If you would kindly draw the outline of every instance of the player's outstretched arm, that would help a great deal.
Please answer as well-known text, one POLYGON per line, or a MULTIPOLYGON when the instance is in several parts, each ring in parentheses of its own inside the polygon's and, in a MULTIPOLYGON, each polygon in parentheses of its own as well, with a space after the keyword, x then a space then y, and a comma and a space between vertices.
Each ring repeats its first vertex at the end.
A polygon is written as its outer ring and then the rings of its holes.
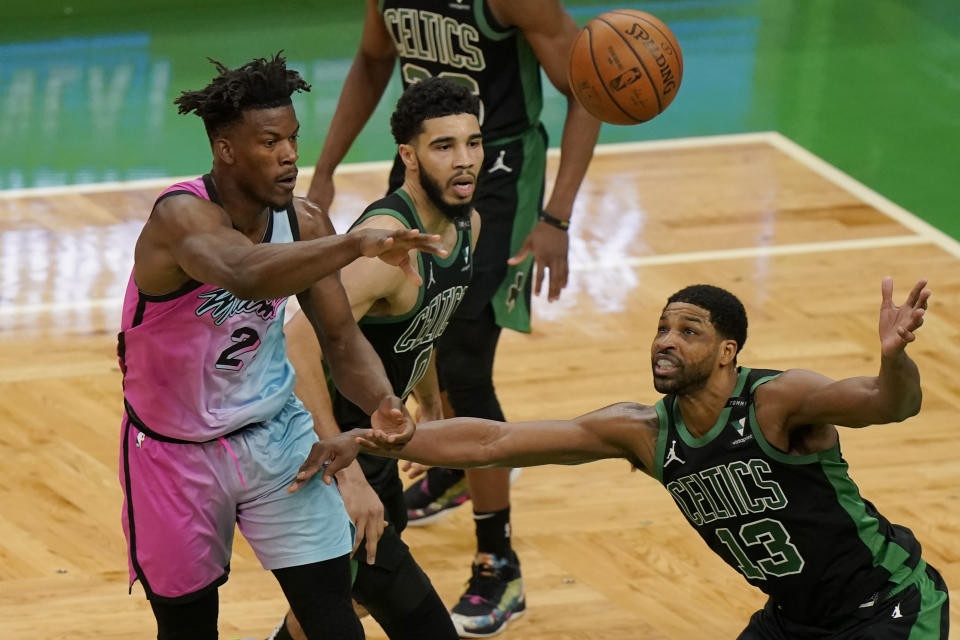
POLYGON ((361 256, 379 256, 399 266, 409 250, 414 249, 442 255, 447 253, 438 246, 439 236, 423 234, 416 230, 396 231, 365 229, 343 235, 331 235, 294 243, 254 243, 233 228, 225 212, 218 205, 187 195, 168 197, 157 205, 142 233, 135 250, 137 286, 148 293, 167 293, 191 278, 197 281, 222 287, 242 299, 270 299, 295 294, 361 256))
POLYGON ((348 74, 318 160, 308 193, 308 198, 327 212, 334 198, 333 174, 375 109, 386 88, 393 70, 396 58, 395 47, 379 12, 377 0, 367 0, 364 25, 360 45, 348 74))
POLYGON ((631 403, 621 403, 569 420, 506 423, 474 418, 458 418, 420 424, 413 438, 401 449, 386 449, 370 438, 367 430, 354 430, 315 445, 316 455, 301 468, 294 489, 324 468, 324 482, 329 481, 330 470, 349 463, 359 450, 429 465, 464 468, 501 466, 510 467, 550 464, 578 464, 608 458, 625 458, 641 469, 652 469, 658 429, 657 416, 653 407, 631 403))
POLYGON ((896 306, 893 301, 893 278, 886 277, 882 284, 882 300, 879 317, 879 335, 881 347, 881 363, 878 375, 871 377, 857 377, 834 381, 813 371, 797 370, 787 371, 775 381, 768 383, 770 400, 782 408, 784 424, 788 429, 811 424, 833 424, 851 427, 858 427, 902 421, 916 414, 920 409, 922 397, 919 371, 914 361, 906 354, 905 346, 916 339, 916 332, 922 325, 931 293, 925 279, 917 282, 902 305, 896 306))

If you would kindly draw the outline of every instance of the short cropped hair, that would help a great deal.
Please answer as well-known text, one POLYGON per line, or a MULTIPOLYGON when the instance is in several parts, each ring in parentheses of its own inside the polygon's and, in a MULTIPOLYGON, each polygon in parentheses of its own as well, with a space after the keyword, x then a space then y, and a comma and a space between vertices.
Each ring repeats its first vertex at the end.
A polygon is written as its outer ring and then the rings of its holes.
POLYGON ((390 121, 392 134, 397 144, 409 144, 423 129, 423 121, 430 119, 466 113, 479 117, 479 98, 463 85, 446 78, 427 78, 413 84, 406 89, 399 100, 390 121))
POLYGON ((726 339, 733 339, 737 344, 737 354, 742 349, 747 338, 747 331, 748 323, 745 308, 739 299, 733 294, 723 289, 712 285, 699 284, 686 287, 678 291, 669 297, 665 307, 672 303, 688 303, 707 310, 710 315, 710 321, 719 335, 726 339))
POLYGON ((184 91, 173 103, 179 106, 178 114, 195 113, 203 120, 208 136, 211 140, 227 126, 241 119, 245 110, 273 108, 292 104, 291 95, 297 91, 309 91, 310 87, 297 71, 286 68, 286 60, 280 51, 271 59, 257 58, 235 69, 230 69, 218 61, 207 58, 215 66, 219 74, 204 89, 196 91, 184 91))

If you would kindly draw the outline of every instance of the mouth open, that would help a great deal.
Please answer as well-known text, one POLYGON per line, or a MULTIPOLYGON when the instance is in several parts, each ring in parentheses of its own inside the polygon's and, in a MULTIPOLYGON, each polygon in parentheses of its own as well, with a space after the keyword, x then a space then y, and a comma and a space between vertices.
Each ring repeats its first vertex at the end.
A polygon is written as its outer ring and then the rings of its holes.
POLYGON ((451 185, 455 193, 462 198, 467 198, 471 197, 475 189, 475 180, 472 176, 464 174, 465 175, 458 176, 451 181, 451 185))
POLYGON ((292 172, 294 173, 287 174, 280 178, 276 181, 279 185, 292 191, 296 184, 297 172, 292 172))
POLYGON ((653 359, 653 370, 655 375, 670 375, 679 369, 679 362, 673 357, 663 354, 657 354, 653 359))

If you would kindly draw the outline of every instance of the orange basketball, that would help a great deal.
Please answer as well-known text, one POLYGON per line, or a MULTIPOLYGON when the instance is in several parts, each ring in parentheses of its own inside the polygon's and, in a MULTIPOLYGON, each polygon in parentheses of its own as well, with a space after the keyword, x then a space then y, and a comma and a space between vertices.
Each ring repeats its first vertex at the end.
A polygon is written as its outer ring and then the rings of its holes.
POLYGON ((682 54, 676 39, 668 27, 655 16, 638 10, 620 9, 601 14, 587 23, 574 42, 569 64, 569 83, 578 101, 594 116, 607 123, 625 125, 648 121, 664 111, 674 98, 680 86, 683 69, 682 54))

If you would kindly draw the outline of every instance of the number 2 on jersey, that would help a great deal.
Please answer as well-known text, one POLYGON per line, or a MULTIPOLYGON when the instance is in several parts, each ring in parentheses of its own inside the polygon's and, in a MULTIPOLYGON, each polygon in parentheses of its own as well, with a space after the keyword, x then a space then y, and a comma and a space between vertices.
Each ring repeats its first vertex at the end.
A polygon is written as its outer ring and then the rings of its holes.
POLYGON ((258 333, 254 329, 247 327, 242 327, 234 331, 231 337, 231 342, 237 343, 224 350, 221 354, 215 365, 216 368, 224 370, 232 370, 237 371, 243 368, 245 362, 237 357, 235 357, 258 349, 261 343, 258 333))

